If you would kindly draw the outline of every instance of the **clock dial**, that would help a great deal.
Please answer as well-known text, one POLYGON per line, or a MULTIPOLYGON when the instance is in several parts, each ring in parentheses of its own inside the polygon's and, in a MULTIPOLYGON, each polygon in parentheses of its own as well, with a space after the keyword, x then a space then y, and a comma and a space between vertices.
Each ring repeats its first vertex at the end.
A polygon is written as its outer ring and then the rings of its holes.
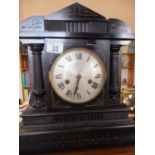
POLYGON ((106 74, 104 65, 102 61, 93 51, 83 48, 73 48, 66 51, 62 54, 60 56, 59 55, 50 69, 49 74, 49 79, 51 83, 53 89, 58 96, 64 100, 68 102, 76 104, 80 104, 88 102, 94 99, 101 91, 103 89, 106 78, 106 74))

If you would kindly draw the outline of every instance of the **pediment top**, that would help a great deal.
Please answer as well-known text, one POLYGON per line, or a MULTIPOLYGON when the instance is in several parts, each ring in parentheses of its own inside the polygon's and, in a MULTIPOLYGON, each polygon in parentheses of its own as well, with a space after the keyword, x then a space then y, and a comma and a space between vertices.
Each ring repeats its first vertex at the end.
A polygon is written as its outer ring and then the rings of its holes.
POLYGON ((76 21, 80 20, 81 21, 98 21, 102 20, 101 21, 105 20, 105 17, 84 6, 78 3, 73 3, 75 4, 72 4, 53 13, 52 13, 45 17, 45 20, 67 20, 65 21, 69 20, 72 21, 70 20, 76 21))

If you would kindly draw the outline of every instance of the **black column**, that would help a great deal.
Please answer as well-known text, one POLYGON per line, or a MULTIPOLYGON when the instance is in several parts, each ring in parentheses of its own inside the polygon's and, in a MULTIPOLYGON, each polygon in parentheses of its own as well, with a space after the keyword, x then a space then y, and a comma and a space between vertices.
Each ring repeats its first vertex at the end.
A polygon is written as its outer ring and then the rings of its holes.
POLYGON ((121 58, 119 53, 120 47, 120 45, 111 45, 110 56, 110 101, 112 104, 116 104, 120 103, 120 98, 121 82, 121 58))
POLYGON ((43 95, 45 94, 43 78, 42 64, 42 60, 41 58, 42 52, 44 45, 45 44, 31 44, 29 45, 31 52, 32 56, 32 60, 30 61, 32 61, 31 65, 32 63, 32 68, 29 69, 32 69, 31 74, 31 87, 33 98, 33 100, 31 100, 30 105, 34 108, 40 108, 44 106, 45 106, 44 100, 43 99, 43 95))

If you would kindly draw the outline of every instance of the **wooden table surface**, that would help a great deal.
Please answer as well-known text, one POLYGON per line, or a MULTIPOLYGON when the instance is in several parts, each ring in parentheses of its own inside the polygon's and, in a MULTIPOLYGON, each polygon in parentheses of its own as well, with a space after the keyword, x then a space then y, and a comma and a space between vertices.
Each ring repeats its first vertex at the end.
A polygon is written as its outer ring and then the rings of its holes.
MULTIPOLYGON (((65 152, 58 152, 49 153, 35 154, 32 155, 135 155, 135 147, 133 146, 124 146, 122 147, 118 147, 106 148, 102 148, 87 150, 80 150, 65 152)), ((26 154, 29 155, 31 154, 26 154)))

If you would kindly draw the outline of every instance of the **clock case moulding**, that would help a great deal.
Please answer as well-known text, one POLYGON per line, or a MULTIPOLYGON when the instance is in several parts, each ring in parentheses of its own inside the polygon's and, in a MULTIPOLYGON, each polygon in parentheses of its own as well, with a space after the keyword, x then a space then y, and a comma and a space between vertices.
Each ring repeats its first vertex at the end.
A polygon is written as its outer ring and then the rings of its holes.
POLYGON ((41 16, 33 16, 25 19, 20 25, 20 30, 19 37, 21 46, 28 50, 28 55, 29 61, 31 90, 28 108, 23 112, 22 117, 23 121, 20 127, 20 132, 19 136, 20 144, 20 152, 34 152, 75 149, 93 147, 129 144, 134 143, 134 122, 128 118, 129 107, 120 103, 121 73, 121 66, 119 49, 123 45, 128 45, 132 39, 134 41, 134 35, 128 25, 123 21, 116 19, 107 19, 103 16, 78 3, 76 3, 49 15, 47 17, 41 16), (48 72, 54 60, 59 54, 52 53, 48 53, 46 47, 49 39, 51 42, 63 44, 63 51, 71 48, 80 47, 93 50, 104 62, 107 74, 107 80, 102 92, 97 98, 87 104, 77 105, 69 104, 63 101, 56 95, 52 89, 48 79, 48 72))

